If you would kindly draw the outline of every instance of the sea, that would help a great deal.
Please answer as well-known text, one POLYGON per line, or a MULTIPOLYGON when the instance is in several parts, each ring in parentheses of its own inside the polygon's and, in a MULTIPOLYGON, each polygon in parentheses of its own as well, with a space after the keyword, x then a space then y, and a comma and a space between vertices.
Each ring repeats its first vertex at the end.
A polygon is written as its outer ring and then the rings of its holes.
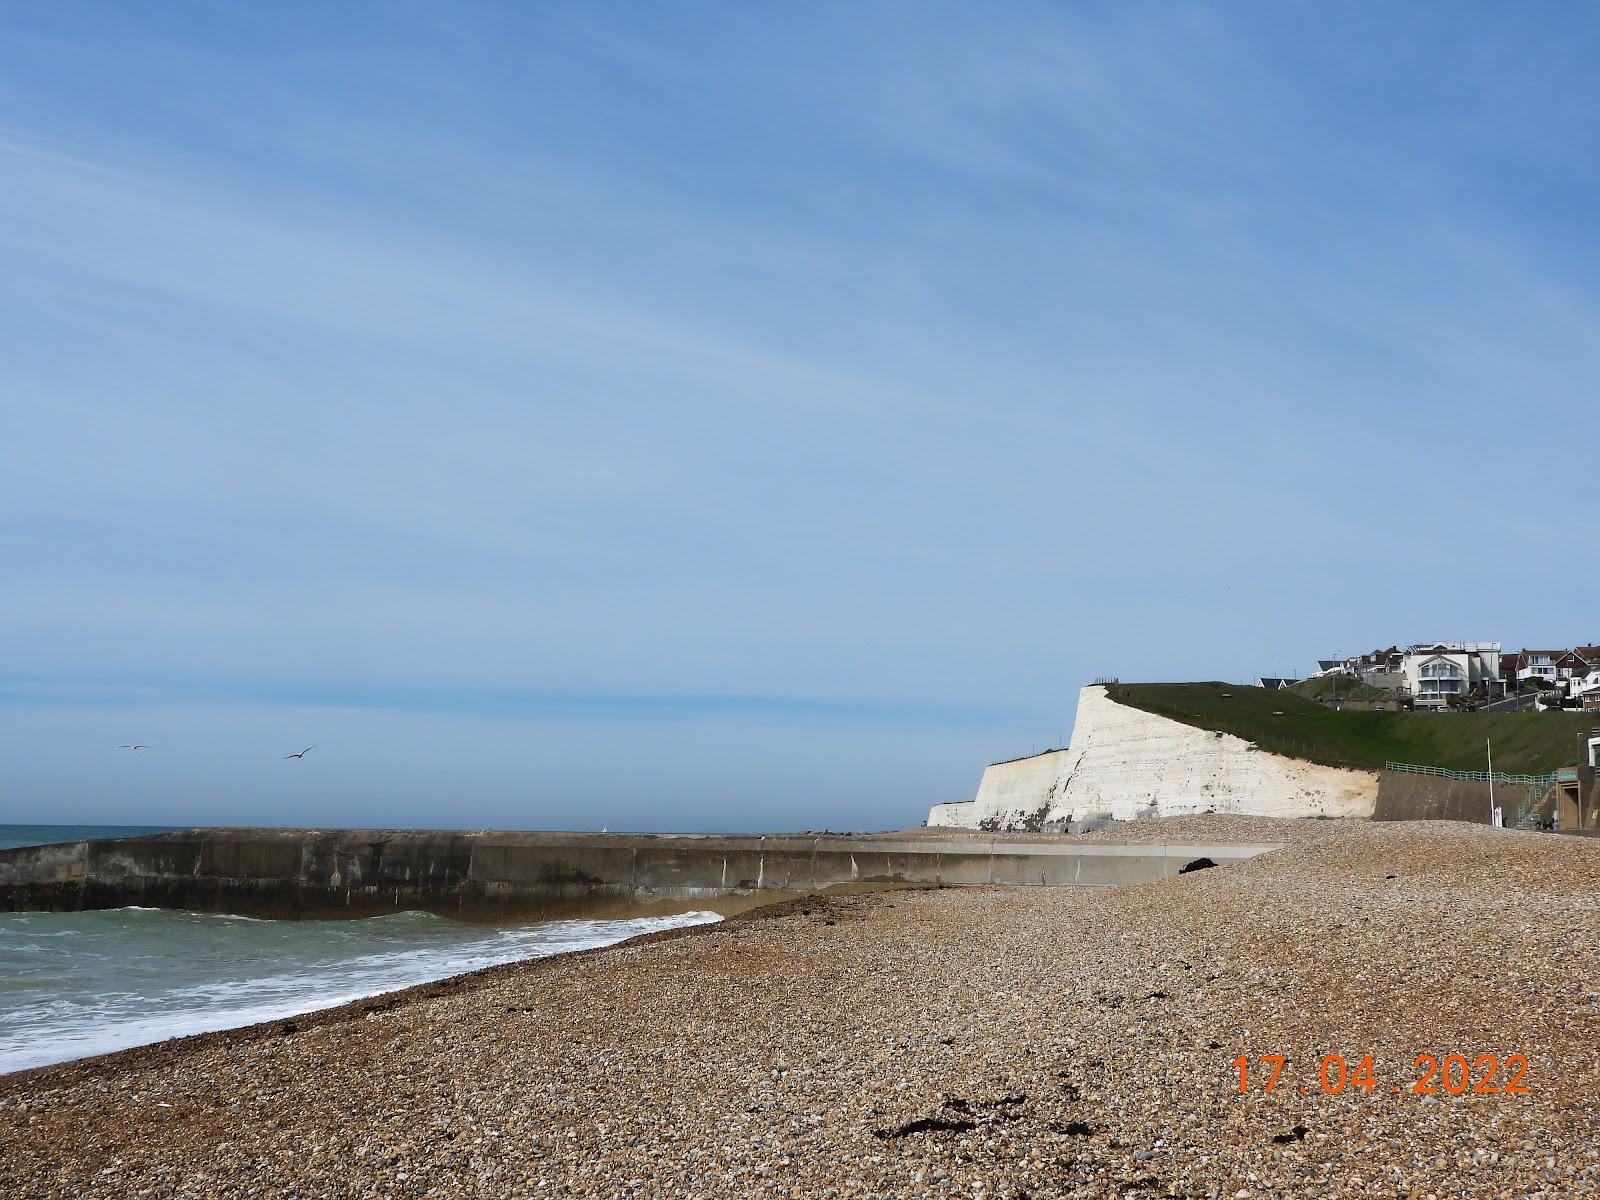
MULTIPOLYGON (((134 907, 77 913, 0 913, 0 1073, 56 1063, 172 1038, 290 1016, 490 966, 611 944, 641 934, 720 920, 711 911, 620 920, 567 920, 511 925, 470 924, 422 912, 404 912, 363 919, 287 921, 134 907)), ((0 848, 166 831, 154 826, 0 826, 0 848)))

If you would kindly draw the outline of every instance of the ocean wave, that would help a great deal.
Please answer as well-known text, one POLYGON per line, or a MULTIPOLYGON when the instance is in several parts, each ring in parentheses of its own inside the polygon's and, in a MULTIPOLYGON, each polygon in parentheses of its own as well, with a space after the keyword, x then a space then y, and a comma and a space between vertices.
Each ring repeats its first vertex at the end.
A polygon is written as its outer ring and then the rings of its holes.
POLYGON ((272 923, 271 919, 232 913, 205 912, 196 910, 178 909, 167 909, 156 907, 127 905, 121 907, 91 911, 110 913, 137 913, 208 920, 220 920, 265 923, 272 923))
POLYGON ((31 914, 36 919, 0 941, 0 1072, 48 1064, 166 1039, 306 1013, 498 965, 613 944, 638 935, 719 921, 711 911, 618 920, 568 920, 513 927, 476 925, 413 911, 348 921, 275 921, 130 907, 97 913, 31 914), (58 942, 45 954, 47 939, 75 935, 70 948, 58 942))

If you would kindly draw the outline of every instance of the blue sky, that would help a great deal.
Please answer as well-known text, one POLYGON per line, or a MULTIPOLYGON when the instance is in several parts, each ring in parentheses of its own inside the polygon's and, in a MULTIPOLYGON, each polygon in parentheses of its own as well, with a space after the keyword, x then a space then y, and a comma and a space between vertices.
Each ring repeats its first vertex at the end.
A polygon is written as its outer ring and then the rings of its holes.
POLYGON ((0 821, 228 822, 672 829, 867 828, 916 823, 931 802, 967 797, 984 762, 1060 743, 1091 677, 1243 679, 1394 641, 1488 637, 1514 645, 1598 641, 1594 507, 1575 488, 1592 443, 1600 369, 1600 15, 1579 5, 321 5, 8 5, 0 24, 0 821))

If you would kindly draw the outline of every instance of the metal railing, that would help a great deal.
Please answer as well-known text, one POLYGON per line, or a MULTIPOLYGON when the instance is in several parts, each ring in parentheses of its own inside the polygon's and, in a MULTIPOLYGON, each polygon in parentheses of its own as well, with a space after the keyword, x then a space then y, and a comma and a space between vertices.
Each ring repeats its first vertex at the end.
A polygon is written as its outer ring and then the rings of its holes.
MULTIPOLYGON (((1440 777, 1461 781, 1487 781, 1492 778, 1488 771, 1460 771, 1424 765, 1393 762, 1385 762, 1385 771, 1403 772, 1440 777)), ((1533 786, 1549 786, 1557 782, 1557 772, 1538 775, 1494 772, 1492 777, 1495 784, 1533 786)))

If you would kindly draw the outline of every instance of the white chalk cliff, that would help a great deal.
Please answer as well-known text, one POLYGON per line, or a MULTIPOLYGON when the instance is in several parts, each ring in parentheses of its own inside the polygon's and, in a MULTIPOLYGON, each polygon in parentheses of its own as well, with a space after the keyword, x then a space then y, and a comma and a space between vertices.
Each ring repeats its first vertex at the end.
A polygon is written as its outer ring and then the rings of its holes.
POLYGON ((1191 726, 1111 700, 1102 685, 1083 687, 1069 747, 987 767, 974 800, 933 806, 927 825, 1007 830, 1033 830, 1100 818, 1128 819, 1208 812, 1284 817, 1372 816, 1379 780, 1376 772, 1329 767, 1267 752, 1236 736, 1191 726))

